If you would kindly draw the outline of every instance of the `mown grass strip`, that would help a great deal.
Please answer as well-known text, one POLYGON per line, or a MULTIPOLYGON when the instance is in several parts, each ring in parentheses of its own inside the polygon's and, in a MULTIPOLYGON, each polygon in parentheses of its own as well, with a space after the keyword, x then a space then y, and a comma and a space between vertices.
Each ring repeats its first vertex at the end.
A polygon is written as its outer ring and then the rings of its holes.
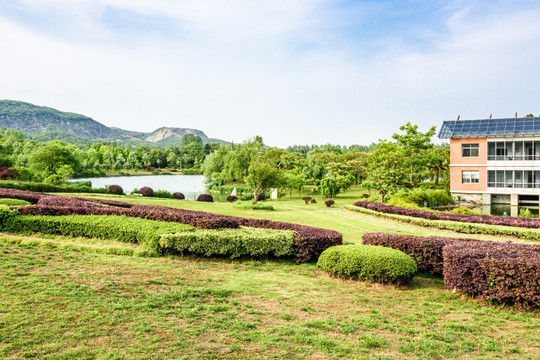
POLYGON ((148 257, 154 257, 158 256, 156 251, 149 249, 144 249, 138 246, 130 245, 123 243, 113 244, 109 243, 103 244, 97 244, 93 241, 87 242, 83 238, 71 239, 72 238, 53 239, 12 235, 8 234, 2 234, 0 237, 0 243, 18 245, 47 248, 80 252, 82 251, 86 252, 113 255, 148 257))
POLYGON ((535 241, 540 241, 540 230, 513 227, 482 224, 465 223, 445 220, 431 220, 401 215, 383 213, 356 206, 348 205, 345 209, 355 212, 372 215, 383 218, 395 220, 420 226, 437 228, 443 230, 450 230, 461 233, 472 234, 480 234, 495 235, 512 236, 535 241))

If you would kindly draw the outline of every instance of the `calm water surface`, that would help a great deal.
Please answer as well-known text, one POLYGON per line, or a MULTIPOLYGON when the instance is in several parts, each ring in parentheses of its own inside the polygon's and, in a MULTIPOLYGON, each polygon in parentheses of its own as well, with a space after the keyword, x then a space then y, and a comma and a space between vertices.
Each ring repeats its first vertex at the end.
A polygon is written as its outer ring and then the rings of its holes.
POLYGON ((118 185, 122 187, 125 193, 129 193, 135 188, 139 189, 142 187, 147 186, 155 190, 166 190, 170 192, 180 192, 184 194, 187 199, 193 200, 199 195, 206 192, 206 186, 204 183, 204 176, 200 175, 145 175, 143 176, 127 176, 105 177, 85 178, 73 179, 68 181, 90 181, 93 188, 102 188, 107 185, 118 185))

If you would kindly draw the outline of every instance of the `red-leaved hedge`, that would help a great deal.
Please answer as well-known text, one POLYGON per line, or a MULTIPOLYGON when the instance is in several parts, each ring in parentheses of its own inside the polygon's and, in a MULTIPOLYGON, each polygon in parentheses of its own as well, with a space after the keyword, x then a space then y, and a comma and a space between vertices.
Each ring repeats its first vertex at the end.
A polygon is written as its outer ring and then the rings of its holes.
POLYGON ((444 265, 444 282, 446 286, 482 298, 500 303, 513 304, 528 307, 540 308, 540 246, 511 243, 481 242, 473 244, 458 243, 446 246, 443 251, 444 265))
POLYGON ((0 198, 7 198, 18 199, 26 201, 36 205, 41 197, 47 195, 43 193, 24 190, 13 189, 7 188, 0 188, 0 198))
POLYGON ((401 251, 408 255, 416 262, 418 270, 428 272, 435 275, 443 275, 443 251, 444 247, 450 244, 460 243, 467 244, 481 242, 481 240, 471 239, 459 239, 443 237, 425 237, 410 235, 405 235, 385 233, 367 233, 362 236, 362 243, 368 245, 375 245, 393 248, 401 251))
POLYGON ((533 219, 522 217, 514 217, 482 215, 470 215, 447 212, 435 212, 412 209, 407 209, 383 204, 374 202, 362 201, 357 201, 353 205, 365 208, 378 212, 416 217, 434 220, 445 220, 470 223, 479 223, 491 225, 495 225, 510 226, 526 228, 540 228, 540 219, 533 219))

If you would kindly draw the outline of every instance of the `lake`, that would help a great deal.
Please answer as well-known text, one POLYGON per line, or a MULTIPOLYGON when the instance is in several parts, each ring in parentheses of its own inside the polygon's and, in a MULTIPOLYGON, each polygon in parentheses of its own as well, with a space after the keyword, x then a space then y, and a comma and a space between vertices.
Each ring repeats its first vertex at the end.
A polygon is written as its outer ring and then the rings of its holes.
POLYGON ((93 188, 102 188, 108 185, 118 185, 122 187, 125 193, 129 193, 135 188, 139 189, 145 186, 151 187, 154 191, 159 190, 165 190, 172 193, 177 192, 183 193, 187 199, 194 200, 199 195, 206 192, 206 186, 204 182, 204 176, 200 175, 145 175, 141 176, 125 176, 105 177, 85 178, 71 179, 67 181, 90 181, 93 188))

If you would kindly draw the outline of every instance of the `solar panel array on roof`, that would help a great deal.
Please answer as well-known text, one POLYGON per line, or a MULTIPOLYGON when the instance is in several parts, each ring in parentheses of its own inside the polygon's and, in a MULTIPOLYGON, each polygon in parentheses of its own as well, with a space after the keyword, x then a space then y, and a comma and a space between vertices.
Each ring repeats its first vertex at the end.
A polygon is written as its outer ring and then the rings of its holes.
POLYGON ((515 118, 495 119, 473 120, 449 121, 444 121, 439 134, 439 138, 445 139, 456 138, 477 137, 523 135, 540 135, 540 117, 532 117, 528 118, 515 118))

